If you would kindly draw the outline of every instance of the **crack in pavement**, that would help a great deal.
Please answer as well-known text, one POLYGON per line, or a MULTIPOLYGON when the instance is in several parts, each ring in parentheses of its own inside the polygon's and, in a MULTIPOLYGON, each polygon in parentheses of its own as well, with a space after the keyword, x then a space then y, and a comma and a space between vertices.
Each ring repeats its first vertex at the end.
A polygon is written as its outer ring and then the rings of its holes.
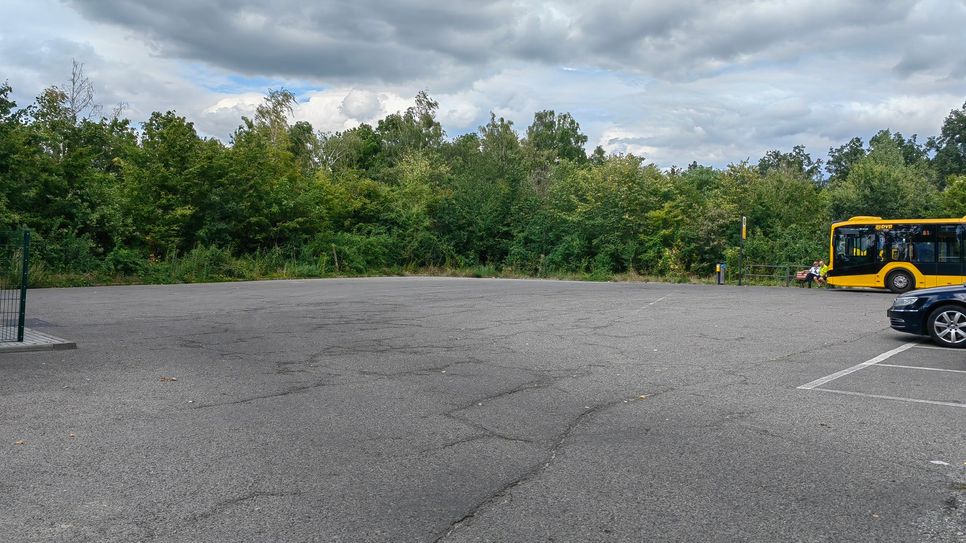
POLYGON ((286 497, 297 497, 302 495, 301 490, 289 491, 269 491, 253 490, 242 495, 227 499, 216 503, 206 511, 192 515, 185 520, 185 524, 191 524, 209 518, 222 511, 238 504, 261 497, 273 497, 277 498, 286 497))
MULTIPOLYGON (((226 406, 244 404, 266 399, 282 397, 303 392, 314 389, 328 387, 341 386, 371 382, 371 380, 367 380, 336 383, 329 382, 323 379, 310 384, 306 384, 290 387, 284 390, 278 392, 250 397, 226 402, 201 404, 192 408, 195 409, 203 409, 226 406)), ((332 377, 336 375, 327 375, 327 377, 332 377)))
POLYGON ((436 453, 464 444, 489 439, 498 439, 511 442, 517 442, 530 444, 534 441, 523 439, 510 437, 499 434, 484 427, 482 427, 486 433, 473 435, 460 439, 445 443, 439 446, 425 449, 418 451, 416 455, 423 455, 429 453, 436 453))
POLYGON ((511 442, 533 443, 535 441, 516 437, 506 434, 501 433, 486 426, 480 423, 475 422, 451 413, 443 413, 442 416, 468 427, 483 432, 488 436, 511 442))
MULTIPOLYGON (((591 417, 618 405, 624 405, 626 399, 620 399, 596 405, 586 410, 573 419, 554 441, 554 443, 548 450, 544 460, 535 464, 521 476, 505 484, 476 504, 462 517, 452 522, 445 531, 433 539, 433 543, 440 543, 450 536, 457 530, 471 521, 486 507, 495 503, 499 498, 510 493, 513 489, 534 479, 546 471, 555 460, 567 440, 580 424, 591 417)), ((647 397, 652 398, 654 394, 647 397)))

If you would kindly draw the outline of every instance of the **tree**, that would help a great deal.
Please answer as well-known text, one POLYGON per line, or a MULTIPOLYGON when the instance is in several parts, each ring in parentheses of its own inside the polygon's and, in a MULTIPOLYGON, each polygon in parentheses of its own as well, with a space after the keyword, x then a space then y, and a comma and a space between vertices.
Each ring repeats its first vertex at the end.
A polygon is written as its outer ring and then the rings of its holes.
POLYGON ((941 182, 947 182, 950 176, 966 174, 966 101, 960 109, 951 111, 944 121, 939 137, 930 139, 927 146, 936 153, 933 159, 932 163, 940 178, 941 182))
POLYGON ((29 172, 24 172, 20 161, 16 160, 26 145, 26 131, 23 121, 27 112, 17 108, 17 103, 10 99, 12 88, 6 81, 0 87, 0 229, 11 229, 23 219, 9 207, 10 197, 21 198, 24 190, 23 183, 30 177, 29 172))
POLYGON ((859 215, 871 215, 889 218, 930 216, 936 212, 937 191, 930 178, 931 172, 921 164, 913 166, 907 165, 898 143, 892 137, 879 137, 870 149, 869 153, 852 167, 847 178, 830 185, 829 192, 831 218, 838 220, 859 215))
POLYGON ((195 216, 206 196, 202 194, 203 182, 196 177, 195 172, 201 141, 192 123, 172 111, 164 113, 154 112, 143 127, 140 150, 124 163, 125 215, 130 218, 133 228, 133 244, 156 256, 163 256, 173 251, 188 250, 194 246, 197 232, 202 226, 195 216))
POLYGON ((905 165, 910 166, 924 165, 927 161, 928 154, 926 148, 917 142, 917 135, 914 134, 910 139, 904 138, 900 132, 892 133, 887 129, 879 131, 876 135, 871 138, 869 142, 869 153, 875 150, 880 144, 891 141, 898 149, 905 165))
POLYGON ((485 157, 489 157, 496 166, 498 175, 505 176, 521 164, 520 143, 517 135, 513 128, 513 123, 501 117, 497 119, 495 114, 491 112, 489 122, 484 126, 479 127, 480 141, 480 149, 485 157))
POLYGON ((763 175, 772 170, 779 170, 803 176, 816 181, 820 180, 822 160, 813 160, 803 145, 796 145, 789 154, 776 150, 772 150, 759 160, 758 169, 763 175))
POLYGON ((322 134, 319 143, 320 162, 331 171, 347 169, 362 170, 374 169, 377 165, 382 147, 380 137, 370 125, 364 123, 355 128, 332 134, 322 134))
POLYGON ((321 153, 319 138, 313 130, 312 125, 306 121, 298 121, 288 129, 288 133, 289 149, 305 177, 311 177, 314 171, 319 166, 321 153))
POLYGON ((381 141, 381 149, 391 166, 410 152, 427 150, 434 151, 438 150, 442 144, 444 136, 444 132, 441 125, 436 119, 436 113, 438 109, 438 103, 430 98, 425 91, 420 91, 415 98, 415 105, 409 108, 405 112, 391 114, 378 122, 376 132, 379 136, 381 141))
POLYGON ((588 140, 587 136, 582 133, 578 122, 568 113, 555 114, 554 110, 544 110, 535 113, 533 123, 527 128, 525 144, 528 148, 543 155, 543 158, 551 161, 563 159, 574 161, 580 163, 586 162, 587 158, 584 146, 588 140))
POLYGON ((826 170, 830 177, 830 182, 841 180, 846 178, 854 165, 866 155, 864 144, 861 138, 854 137, 847 143, 837 148, 829 148, 828 160, 826 164, 826 170))
POLYGON ((256 107, 253 125, 254 128, 266 134, 271 144, 282 148, 287 147, 289 126, 288 119, 293 113, 294 107, 297 102, 295 95, 284 88, 276 90, 270 89, 262 104, 256 107))
POLYGON ((598 166, 602 165, 607 159, 607 154, 601 145, 597 145, 589 158, 589 160, 593 165, 598 166))
POLYGON ((948 177, 946 186, 940 196, 941 202, 941 214, 945 217, 966 217, 966 175, 956 175, 948 177))
POLYGON ((100 106, 94 103, 94 90, 92 81, 85 75, 84 64, 72 59, 72 70, 70 79, 64 90, 67 112, 75 124, 82 120, 88 120, 99 115, 101 110, 100 106))

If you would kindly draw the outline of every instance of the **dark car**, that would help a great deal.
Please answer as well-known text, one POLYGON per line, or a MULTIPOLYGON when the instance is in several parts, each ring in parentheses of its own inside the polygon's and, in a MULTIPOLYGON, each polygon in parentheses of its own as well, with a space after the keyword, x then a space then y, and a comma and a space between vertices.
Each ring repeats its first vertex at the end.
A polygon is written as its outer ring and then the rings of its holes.
POLYGON ((962 348, 966 347, 966 284, 962 285, 932 288, 910 291, 897 297, 892 306, 887 312, 892 328, 904 332, 921 335, 929 335, 937 344, 947 347, 962 348))

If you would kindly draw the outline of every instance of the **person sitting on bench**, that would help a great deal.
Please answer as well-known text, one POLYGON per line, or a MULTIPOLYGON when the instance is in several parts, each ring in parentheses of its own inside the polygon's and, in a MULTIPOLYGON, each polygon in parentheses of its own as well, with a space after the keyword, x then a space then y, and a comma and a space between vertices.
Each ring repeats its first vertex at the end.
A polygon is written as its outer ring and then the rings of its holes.
POLYGON ((806 271, 801 271, 796 274, 796 279, 802 282, 803 287, 806 283, 809 289, 811 287, 813 282, 819 277, 821 277, 819 263, 818 261, 814 261, 811 268, 806 271))
POLYGON ((820 286, 827 286, 827 281, 828 267, 823 260, 818 260, 819 269, 818 276, 816 280, 820 286))

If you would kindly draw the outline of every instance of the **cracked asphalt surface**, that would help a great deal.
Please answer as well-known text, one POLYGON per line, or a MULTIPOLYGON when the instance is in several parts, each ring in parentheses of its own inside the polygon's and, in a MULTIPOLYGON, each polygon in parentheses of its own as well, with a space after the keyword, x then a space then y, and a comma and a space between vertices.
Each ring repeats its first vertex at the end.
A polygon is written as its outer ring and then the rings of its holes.
MULTIPOLYGON (((12 541, 381 541, 392 542, 573 541, 966 541, 966 409, 797 390, 797 386, 877 356, 913 339, 890 330, 884 313, 893 296, 880 293, 749 287, 428 278, 382 278, 31 290, 28 308, 38 330, 78 342, 78 351, 0 354, 0 539, 12 541)), ((928 398, 932 389, 897 373, 896 382, 928 398)), ((963 352, 928 351, 965 371, 963 352)))

